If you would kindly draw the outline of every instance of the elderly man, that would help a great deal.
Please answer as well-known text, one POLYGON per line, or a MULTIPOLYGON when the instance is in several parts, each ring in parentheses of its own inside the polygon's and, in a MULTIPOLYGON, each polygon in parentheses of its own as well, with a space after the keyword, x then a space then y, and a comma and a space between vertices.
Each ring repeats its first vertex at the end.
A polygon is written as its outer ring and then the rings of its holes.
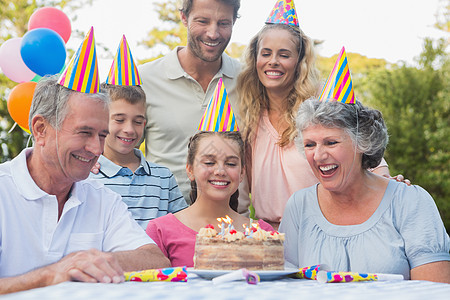
POLYGON ((191 203, 189 195, 190 191, 190 183, 185 171, 188 139, 196 132, 198 124, 207 106, 219 79, 222 78, 234 111, 238 113, 237 94, 235 88, 237 76, 240 70, 240 65, 238 61, 229 57, 224 51, 231 38, 233 26, 238 16, 238 11, 240 7, 240 0, 182 0, 181 19, 187 30, 188 39, 186 47, 178 47, 167 55, 157 60, 144 64, 139 70, 148 102, 146 133, 146 149, 147 159, 170 168, 176 178, 181 191, 187 202, 191 203))
POLYGON ((102 151, 108 130, 109 98, 103 93, 81 93, 60 85, 55 77, 41 79, 37 85, 30 110, 29 125, 34 141, 34 147, 25 149, 13 160, 0 165, 0 294, 49 285, 71 280, 89 282, 117 283, 124 281, 123 272, 128 271, 171 266, 159 249, 131 217, 119 195, 104 187, 99 182, 85 180, 102 151))

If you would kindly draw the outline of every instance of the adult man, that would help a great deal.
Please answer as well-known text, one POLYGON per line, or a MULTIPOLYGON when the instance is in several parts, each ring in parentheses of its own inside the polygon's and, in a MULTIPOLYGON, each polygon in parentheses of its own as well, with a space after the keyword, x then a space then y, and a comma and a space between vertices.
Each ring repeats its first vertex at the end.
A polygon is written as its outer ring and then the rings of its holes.
POLYGON ((105 94, 76 92, 59 84, 54 76, 41 80, 37 85, 30 110, 29 125, 34 141, 34 147, 25 149, 11 161, 0 165, 0 281, 0 294, 49 285, 71 280, 90 282, 118 283, 124 280, 123 272, 128 271, 169 266, 169 262, 154 243, 131 218, 120 196, 95 181, 85 180, 103 150, 105 138, 108 133, 109 99, 105 94))
POLYGON ((146 139, 146 149, 147 159, 170 168, 177 180, 181 191, 187 202, 191 202, 189 197, 190 183, 185 170, 188 140, 196 131, 200 120, 213 93, 219 79, 222 78, 234 111, 238 112, 237 97, 235 86, 235 81, 240 69, 239 62, 225 54, 224 51, 230 40, 233 26, 237 18, 241 0, 183 0, 182 7, 180 11, 183 24, 187 27, 188 41, 186 47, 178 47, 166 56, 155 61, 144 64, 139 70, 143 83, 142 87, 146 93, 148 106, 147 112, 146 139))

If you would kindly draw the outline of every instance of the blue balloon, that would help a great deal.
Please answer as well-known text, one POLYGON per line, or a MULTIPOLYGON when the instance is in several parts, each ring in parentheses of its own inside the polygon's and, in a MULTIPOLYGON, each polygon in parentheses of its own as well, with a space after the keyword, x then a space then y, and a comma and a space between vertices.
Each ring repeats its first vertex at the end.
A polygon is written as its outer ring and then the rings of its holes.
POLYGON ((59 34, 52 30, 47 28, 37 28, 27 32, 22 39, 20 52, 25 65, 32 71, 40 76, 51 75, 59 73, 65 64, 66 54, 65 44, 63 39, 59 34))

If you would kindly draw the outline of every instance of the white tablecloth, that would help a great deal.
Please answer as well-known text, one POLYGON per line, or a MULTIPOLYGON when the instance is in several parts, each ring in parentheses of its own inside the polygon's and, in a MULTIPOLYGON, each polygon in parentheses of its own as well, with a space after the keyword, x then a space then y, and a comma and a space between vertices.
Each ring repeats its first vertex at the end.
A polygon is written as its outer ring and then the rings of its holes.
POLYGON ((211 299, 215 300, 228 299, 246 299, 251 300, 274 299, 323 299, 331 299, 362 300, 371 299, 384 300, 391 299, 450 300, 450 284, 436 283, 424 281, 401 281, 338 283, 321 284, 315 281, 303 279, 286 279, 270 281, 263 281, 256 285, 250 285, 242 281, 229 282, 218 285, 213 285, 212 281, 194 277, 188 279, 188 282, 127 282, 119 284, 97 284, 73 282, 66 282, 58 285, 0 296, 0 300, 13 299, 60 299, 64 300, 77 299, 194 299, 211 299))

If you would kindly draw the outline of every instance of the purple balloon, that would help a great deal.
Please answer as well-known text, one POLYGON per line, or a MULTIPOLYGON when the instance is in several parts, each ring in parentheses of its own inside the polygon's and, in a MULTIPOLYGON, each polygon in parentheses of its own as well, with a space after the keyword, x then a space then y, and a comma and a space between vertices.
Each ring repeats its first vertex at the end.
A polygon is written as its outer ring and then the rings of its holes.
POLYGON ((29 69, 25 64, 22 58, 20 53, 22 38, 13 38, 6 41, 1 45, 0 50, 0 67, 5 75, 11 80, 19 83, 26 82, 31 80, 37 75, 29 69))
POLYGON ((40 76, 51 75, 59 73, 64 65, 66 57, 65 43, 61 36, 53 30, 46 28, 37 28, 27 32, 23 37, 22 40, 20 53, 24 62, 28 68, 40 76))

